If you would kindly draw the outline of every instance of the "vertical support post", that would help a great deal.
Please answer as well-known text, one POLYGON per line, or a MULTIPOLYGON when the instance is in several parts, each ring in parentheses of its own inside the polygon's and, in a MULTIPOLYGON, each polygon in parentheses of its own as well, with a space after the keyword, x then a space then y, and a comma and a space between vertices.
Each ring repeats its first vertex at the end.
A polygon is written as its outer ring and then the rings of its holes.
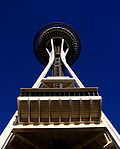
POLYGON ((69 99, 70 104, 69 109, 70 107, 69 111, 70 109, 69 115, 70 113, 69 120, 70 124, 71 122, 71 105, 72 107, 71 103, 71 99, 69 99))
POLYGON ((59 98, 59 123, 61 123, 61 100, 59 98))
POLYGON ((92 99, 90 99, 90 108, 89 106, 90 110, 89 108, 90 112, 90 123, 92 119, 91 116, 92 102, 92 99))
POLYGON ((30 116, 31 118, 30 113, 30 100, 28 98, 28 123, 30 123, 30 116))
POLYGON ((40 124, 40 99, 38 99, 38 103, 39 109, 39 115, 38 113, 39 119, 38 117, 39 121, 40 124))
POLYGON ((48 102, 49 106, 49 113, 48 111, 49 117, 49 124, 51 120, 51 118, 50 114, 51 116, 50 112, 50 98, 49 100, 49 104, 48 102))
POLYGON ((80 100, 80 123, 81 121, 81 98, 80 100))

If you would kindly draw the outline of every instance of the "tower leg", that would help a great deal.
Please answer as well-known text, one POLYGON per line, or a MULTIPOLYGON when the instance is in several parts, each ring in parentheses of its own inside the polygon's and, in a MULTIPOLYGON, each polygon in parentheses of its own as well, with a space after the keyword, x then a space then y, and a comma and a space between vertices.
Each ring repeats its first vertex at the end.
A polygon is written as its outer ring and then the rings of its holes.
POLYGON ((64 43, 64 39, 62 39, 61 50, 61 58, 63 62, 63 63, 69 72, 70 74, 75 80, 78 86, 78 87, 82 88, 86 88, 84 86, 75 74, 69 66, 66 61, 66 56, 68 52, 69 49, 66 50, 66 52, 64 52, 63 47, 64 43))
POLYGON ((101 119, 106 128, 108 133, 112 140, 116 148, 116 149, 120 149, 120 136, 116 130, 108 119, 102 111, 102 114, 101 119))
POLYGON ((45 68, 44 70, 35 83, 32 88, 39 88, 39 87, 41 83, 41 81, 46 75, 54 61, 54 56, 55 58, 54 54, 54 50, 53 39, 51 39, 52 50, 50 53, 48 49, 46 49, 49 55, 49 60, 48 64, 45 68))
POLYGON ((15 123, 17 115, 18 112, 16 111, 12 118, 5 129, 4 130, 0 137, 0 149, 4 149, 9 141, 13 134, 12 132, 14 123, 15 123))

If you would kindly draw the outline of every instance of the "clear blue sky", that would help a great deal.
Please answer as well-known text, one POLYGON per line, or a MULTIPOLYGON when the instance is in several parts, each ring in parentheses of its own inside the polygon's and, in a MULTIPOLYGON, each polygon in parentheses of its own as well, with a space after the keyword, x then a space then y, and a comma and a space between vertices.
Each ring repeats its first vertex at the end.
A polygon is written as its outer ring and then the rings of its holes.
POLYGON ((0 0, 0 133, 1 133, 14 113, 17 109, 17 96, 19 96, 20 88, 30 88, 34 83, 39 75, 42 71, 44 67, 38 62, 34 55, 32 46, 35 35, 40 28, 49 23, 54 22, 61 22, 66 23, 73 27, 78 33, 80 37, 82 46, 82 50, 79 58, 72 68, 85 86, 88 87, 99 87, 99 93, 103 98, 103 110, 109 119, 118 131, 120 134, 120 65, 120 14, 119 3, 111 3, 110 1, 106 1, 99 3, 91 1, 77 0, 43 0, 19 0, 21 1, 13 0, 0 0))

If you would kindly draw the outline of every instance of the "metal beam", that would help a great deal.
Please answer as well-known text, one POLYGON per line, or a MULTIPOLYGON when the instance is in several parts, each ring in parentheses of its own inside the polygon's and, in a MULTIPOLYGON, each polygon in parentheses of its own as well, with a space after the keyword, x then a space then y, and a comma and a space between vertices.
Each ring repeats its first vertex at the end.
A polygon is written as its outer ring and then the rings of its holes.
POLYGON ((116 130, 108 119, 102 111, 102 116, 101 117, 102 121, 107 129, 107 131, 116 148, 116 149, 120 149, 120 136, 116 130))
POLYGON ((12 131, 14 123, 16 119, 17 114, 17 110, 16 112, 10 121, 7 126, 4 130, 0 137, 0 149, 4 149, 9 141, 12 135, 12 131))
POLYGON ((11 139, 10 137, 8 144, 7 142, 7 148, 9 149, 13 149, 11 148, 15 149, 14 148, 11 144, 14 140, 15 139, 15 135, 12 133, 11 139))
POLYGON ((19 134, 14 132, 15 136, 22 140, 28 144, 36 149, 41 149, 41 148, 27 139, 19 134))
POLYGON ((109 149, 109 148, 114 146, 113 142, 111 141, 110 141, 104 146, 102 147, 105 149, 109 149))
MULTIPOLYGON (((81 142, 76 145, 80 147, 76 147, 80 149, 81 149, 88 145, 92 142, 98 137, 102 135, 104 132, 101 132, 99 133, 93 137, 94 136, 90 136, 88 139, 88 140, 81 141, 83 142, 81 145, 81 142)), ((74 148, 74 147, 73 146, 73 148, 74 148)))

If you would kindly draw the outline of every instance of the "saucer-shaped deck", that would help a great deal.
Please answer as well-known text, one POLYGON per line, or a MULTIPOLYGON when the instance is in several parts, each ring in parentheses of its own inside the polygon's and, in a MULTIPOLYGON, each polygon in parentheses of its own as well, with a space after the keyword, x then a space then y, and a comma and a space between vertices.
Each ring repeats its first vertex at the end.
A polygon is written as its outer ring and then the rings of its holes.
POLYGON ((52 23, 45 26, 39 30, 34 39, 33 47, 35 55, 39 62, 43 64, 43 65, 47 65, 47 64, 49 60, 49 56, 46 50, 46 47, 50 52, 51 50, 51 39, 53 39, 54 46, 58 47, 60 48, 62 40, 63 39, 65 40, 63 48, 65 52, 68 47, 69 49, 69 50, 66 56, 67 63, 70 65, 74 63, 77 59, 79 56, 81 49, 81 44, 80 39, 78 35, 74 29, 67 25, 62 23, 52 23))

